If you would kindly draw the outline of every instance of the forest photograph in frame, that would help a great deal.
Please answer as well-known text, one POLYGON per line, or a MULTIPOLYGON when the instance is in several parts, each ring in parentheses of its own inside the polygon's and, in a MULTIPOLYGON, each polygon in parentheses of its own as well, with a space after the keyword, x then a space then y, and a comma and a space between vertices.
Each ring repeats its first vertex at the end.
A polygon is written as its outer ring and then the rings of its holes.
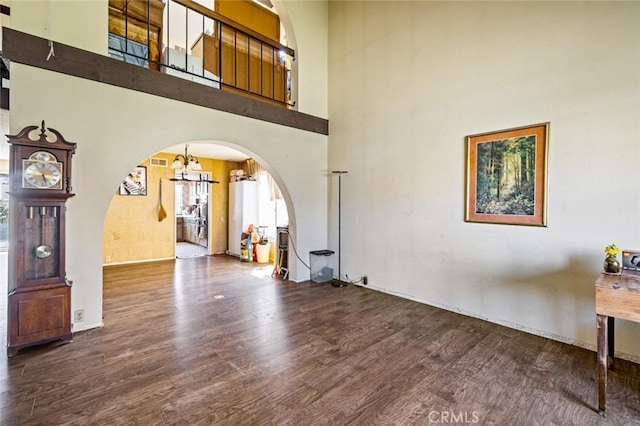
POLYGON ((467 147, 465 221, 472 222, 540 226, 546 226, 547 156, 549 122, 529 126, 467 136, 466 141, 467 147))

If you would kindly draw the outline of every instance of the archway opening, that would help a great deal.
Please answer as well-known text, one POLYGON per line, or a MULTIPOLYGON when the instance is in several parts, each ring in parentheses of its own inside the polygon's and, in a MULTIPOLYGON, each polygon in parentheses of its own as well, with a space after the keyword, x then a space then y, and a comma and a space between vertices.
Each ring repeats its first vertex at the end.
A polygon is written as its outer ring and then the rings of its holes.
MULTIPOLYGON (((106 214, 103 233, 103 267, 165 261, 177 262, 198 256, 224 257, 237 262, 253 262, 254 269, 245 268, 245 273, 283 279, 288 279, 287 250, 281 251, 281 245, 289 239, 279 239, 279 230, 284 229, 288 238, 289 220, 295 217, 286 188, 268 164, 240 146, 220 141, 190 141, 171 146, 151 155, 139 163, 120 183, 106 214), (237 195, 236 186, 245 188, 242 195, 245 206, 230 204, 237 195), (139 189, 127 190, 128 181, 133 177, 139 189), (248 254, 246 246, 248 240, 257 246, 248 254), (198 170, 185 168, 190 162, 199 164, 198 170), (171 167, 177 159, 184 167, 171 167), (234 249, 236 243, 243 246, 243 250, 234 249), (245 220, 234 220, 234 214, 245 220)), ((176 264, 176 275, 185 270, 176 264)))

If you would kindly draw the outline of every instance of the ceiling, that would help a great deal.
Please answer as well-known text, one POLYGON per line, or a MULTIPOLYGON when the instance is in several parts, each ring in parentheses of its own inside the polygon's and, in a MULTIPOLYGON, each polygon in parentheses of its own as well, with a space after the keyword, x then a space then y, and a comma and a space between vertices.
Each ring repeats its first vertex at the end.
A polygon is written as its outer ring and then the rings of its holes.
MULTIPOLYGON (((188 143, 188 153, 197 157, 239 162, 242 162, 251 157, 237 150, 212 142, 206 142, 188 143)), ((177 154, 185 154, 185 144, 178 144, 162 150, 162 152, 177 154)))

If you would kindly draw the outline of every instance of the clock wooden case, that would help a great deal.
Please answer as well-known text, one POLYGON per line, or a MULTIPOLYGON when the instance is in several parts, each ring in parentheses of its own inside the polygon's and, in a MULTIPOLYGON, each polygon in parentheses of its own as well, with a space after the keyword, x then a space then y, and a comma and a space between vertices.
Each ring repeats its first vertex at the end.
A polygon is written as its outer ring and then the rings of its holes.
POLYGON ((28 126, 16 135, 7 135, 10 148, 9 272, 8 281, 8 355, 13 355, 22 348, 57 340, 70 341, 72 337, 71 326, 70 291, 71 283, 66 277, 65 244, 66 202, 73 195, 71 184, 71 161, 77 145, 66 141, 59 132, 51 128, 46 128, 43 120, 37 139, 31 139, 31 135, 38 134, 38 126, 28 126))

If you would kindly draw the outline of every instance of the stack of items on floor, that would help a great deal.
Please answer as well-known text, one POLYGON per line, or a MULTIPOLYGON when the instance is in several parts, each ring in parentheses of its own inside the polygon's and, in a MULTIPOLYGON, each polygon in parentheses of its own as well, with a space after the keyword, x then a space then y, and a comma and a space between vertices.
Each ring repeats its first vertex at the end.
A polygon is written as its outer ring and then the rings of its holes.
POLYGON ((269 263, 269 252, 270 248, 268 244, 269 242, 266 236, 265 226, 260 226, 256 228, 253 224, 250 224, 246 232, 241 233, 241 260, 247 262, 269 263))
POLYGON ((246 175, 245 171, 241 169, 235 169, 230 171, 230 182, 234 182, 248 180, 255 180, 251 177, 246 175))

